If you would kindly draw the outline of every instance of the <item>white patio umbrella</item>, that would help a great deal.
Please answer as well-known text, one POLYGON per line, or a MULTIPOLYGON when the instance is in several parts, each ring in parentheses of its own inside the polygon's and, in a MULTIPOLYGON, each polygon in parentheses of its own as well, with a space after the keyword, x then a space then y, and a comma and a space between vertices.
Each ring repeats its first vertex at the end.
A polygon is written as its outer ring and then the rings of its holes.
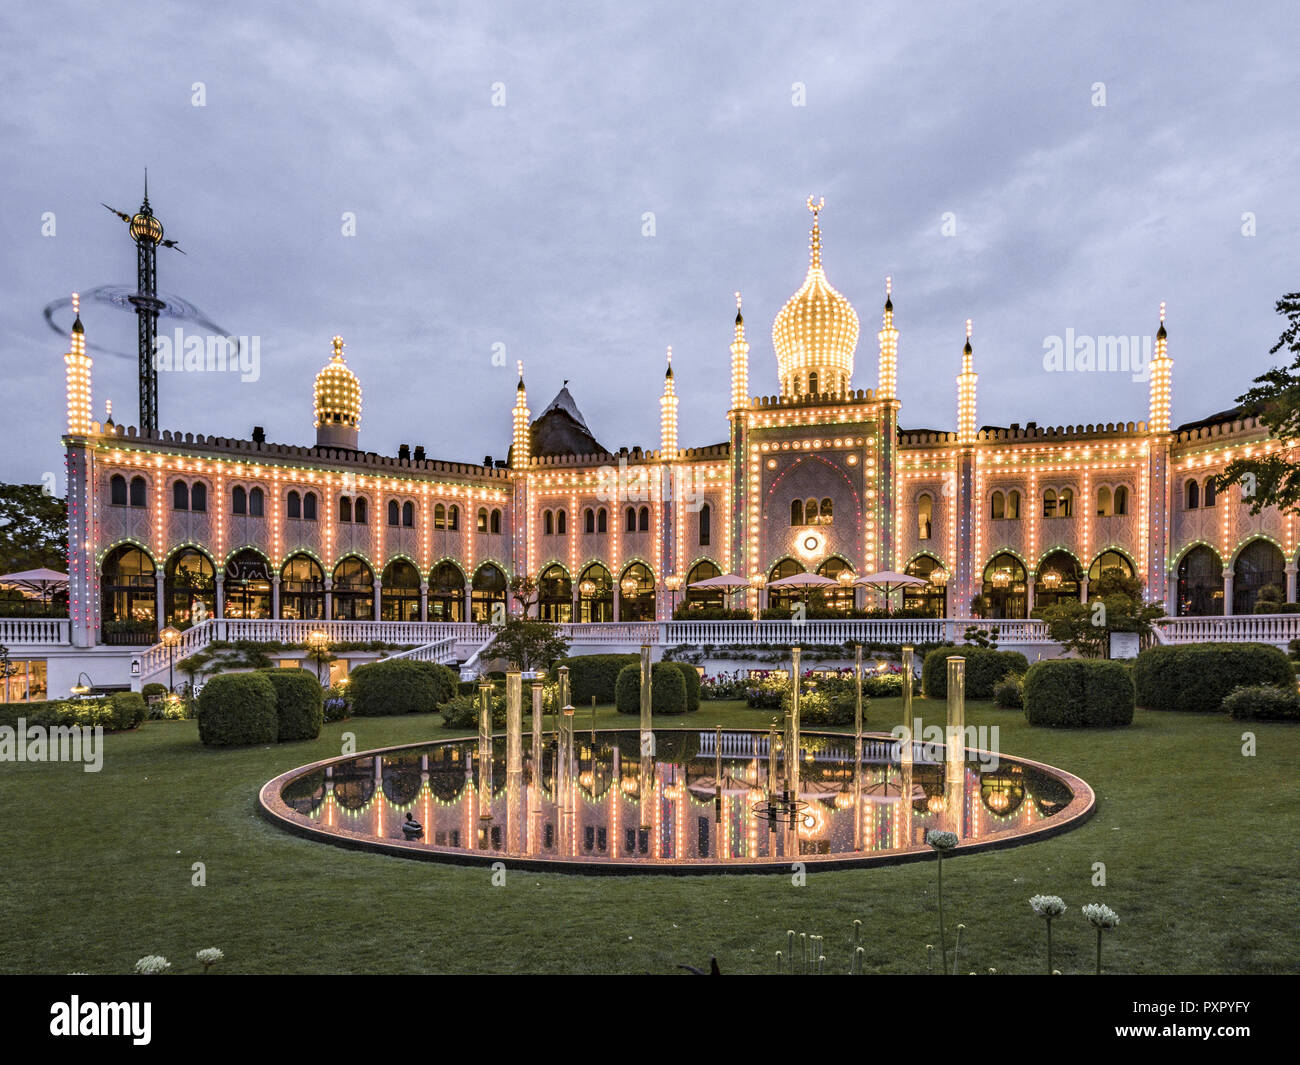
POLYGON ((725 591, 730 602, 733 594, 739 589, 749 587, 749 582, 735 574, 728 573, 694 582, 688 585, 687 588, 704 590, 719 589, 725 591))
POLYGON ((772 581, 767 584, 767 588, 796 588, 798 589, 839 587, 839 581, 815 573, 803 572, 791 576, 772 581))
POLYGON ((36 595, 47 600, 54 592, 68 588, 68 575, 46 568, 39 568, 0 576, 0 585, 36 595))
POLYGON ((894 571, 881 571, 857 577, 853 583, 883 592, 888 610, 891 592, 897 588, 925 586, 929 583, 925 579, 894 571))

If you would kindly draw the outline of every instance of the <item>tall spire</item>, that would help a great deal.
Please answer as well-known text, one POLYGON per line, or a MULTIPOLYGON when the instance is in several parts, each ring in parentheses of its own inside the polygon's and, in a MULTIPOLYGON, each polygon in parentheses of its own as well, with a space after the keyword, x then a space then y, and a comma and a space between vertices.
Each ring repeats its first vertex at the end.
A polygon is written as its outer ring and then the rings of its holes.
POLYGON ((1170 431, 1171 415, 1171 393, 1173 360, 1169 357, 1167 347, 1167 333, 1165 325, 1166 305, 1162 300, 1160 304, 1159 324, 1156 336, 1154 356, 1150 364, 1149 411, 1148 430, 1153 433, 1166 433, 1170 431))
POLYGON ((676 395, 672 367, 672 349, 670 345, 667 349, 667 367, 661 401, 661 457, 668 462, 677 458, 678 438, 678 399, 676 395))
POLYGON ((961 446, 973 446, 976 438, 976 403, 978 375, 973 371, 973 351, 971 343, 972 327, 972 319, 967 319, 965 325, 966 340, 963 348, 962 371, 957 377, 958 391, 958 441, 961 446))
POLYGON ((737 410, 749 406, 748 376, 748 364, 747 359, 749 348, 746 338, 741 294, 738 290, 735 294, 736 311, 733 341, 730 348, 732 357, 731 366, 732 393, 731 402, 731 410, 737 410))
POLYGON ((882 328, 878 334, 879 354, 878 399, 896 399, 897 377, 897 343, 899 334, 893 323, 892 278, 886 277, 886 297, 882 317, 882 328))
POLYGON ((822 266, 821 257, 821 236, 819 224, 819 211, 824 208, 824 196, 814 200, 814 196, 808 195, 806 204, 813 217, 813 221, 810 234, 810 268, 814 270, 821 270, 822 266))
POLYGON ((69 435, 88 435, 91 427, 92 405, 91 377, 92 361, 85 348, 84 328, 79 315, 79 293, 72 293, 72 302, 75 318, 70 334, 69 350, 65 355, 67 413, 67 430, 69 435))
POLYGON ((523 363, 520 359, 517 364, 518 372, 518 382, 516 392, 516 400, 512 413, 512 422, 513 432, 510 462, 513 467, 521 467, 527 465, 531 457, 530 412, 528 406, 523 374, 523 363))

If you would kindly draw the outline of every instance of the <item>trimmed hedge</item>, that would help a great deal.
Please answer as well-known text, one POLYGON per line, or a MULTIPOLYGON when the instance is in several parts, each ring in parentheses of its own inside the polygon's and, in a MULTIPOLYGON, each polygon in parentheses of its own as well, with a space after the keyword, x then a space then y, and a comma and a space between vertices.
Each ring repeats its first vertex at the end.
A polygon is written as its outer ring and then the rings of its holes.
POLYGON ((432 712, 437 708, 442 688, 428 664, 404 659, 368 663, 351 672, 349 687, 352 715, 357 716, 380 716, 413 713, 432 712))
POLYGON ((1237 687, 1225 697, 1221 708, 1234 720, 1263 720, 1300 721, 1300 694, 1293 686, 1289 689, 1265 685, 1237 687))
POLYGON ((278 722, 276 706, 276 689, 265 672, 222 673, 205 682, 198 698, 198 723, 200 740, 204 745, 229 746, 277 742, 278 722))
POLYGON ((687 712, 694 712, 699 710, 701 698, 701 679, 700 674, 696 667, 688 663, 672 661, 668 663, 678 668, 681 672, 685 683, 686 703, 687 712))
POLYGON ((138 728, 147 718, 147 706, 141 693, 119 692, 88 699, 66 699, 0 704, 0 724, 16 728, 19 718, 23 719, 28 727, 101 727, 107 732, 123 731, 138 728))
MULTIPOLYGON (((472 695, 457 695, 438 708, 443 720, 444 727, 462 729, 477 729, 479 720, 480 706, 478 692, 472 695)), ((492 726, 494 730, 505 729, 507 721, 507 709, 505 695, 494 690, 489 698, 492 711, 492 726)))
MULTIPOLYGON (((673 715, 687 712, 686 682, 677 663, 659 662, 652 665, 651 680, 652 692, 651 713, 673 715)), ((615 702, 618 712, 628 714, 640 714, 640 662, 623 667, 617 676, 615 702)))
POLYGON ((1023 653, 969 646, 939 648, 926 654, 923 664, 922 678, 924 695, 928 698, 947 698, 947 659, 953 655, 965 658, 965 694, 968 699, 991 699, 997 685, 1010 673, 1025 674, 1029 667, 1028 660, 1023 653))
POLYGON ((437 690, 436 704, 440 705, 454 698, 459 692, 460 678, 458 672, 447 665, 427 662, 415 662, 414 664, 420 667, 429 673, 433 679, 437 690))
POLYGON ((303 669, 280 668, 263 671, 275 690, 278 727, 278 742, 313 739, 319 736, 324 719, 323 691, 315 674, 303 669))
MULTIPOLYGON (((594 695, 599 704, 615 703, 617 682, 621 670, 629 664, 639 665, 640 654, 597 654, 568 658, 556 663, 556 668, 562 665, 569 667, 570 702, 576 706, 589 703, 594 695)), ((552 679, 559 675, 554 669, 552 679)))
POLYGON ((1134 665, 1137 705, 1153 710, 1171 710, 1206 713, 1219 711, 1227 695, 1237 687, 1265 685, 1294 689, 1296 681, 1293 665, 1279 648, 1264 644, 1202 643, 1196 644, 1156 646, 1140 652, 1134 665))
POLYGON ((1023 690, 1024 712, 1029 725, 1059 728, 1103 728, 1129 725, 1133 721, 1135 688, 1129 666, 1123 662, 1097 659, 1058 659, 1036 662, 1025 675, 1023 690))
POLYGON ((1024 677, 1016 674, 1009 674, 995 686, 993 694, 994 703, 997 707, 1005 709, 1022 709, 1024 704, 1023 694, 1024 677))

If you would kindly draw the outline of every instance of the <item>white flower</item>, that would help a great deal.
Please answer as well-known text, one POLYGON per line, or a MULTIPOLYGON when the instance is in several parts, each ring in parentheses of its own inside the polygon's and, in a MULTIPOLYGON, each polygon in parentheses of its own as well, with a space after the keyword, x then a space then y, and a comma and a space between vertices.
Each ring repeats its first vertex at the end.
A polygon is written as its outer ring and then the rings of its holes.
POLYGON ((221 949, 215 947, 211 947, 200 950, 196 953, 196 958, 204 965, 205 969, 224 959, 224 954, 221 949))
POLYGON ((956 847, 959 841, 957 835, 948 831, 930 829, 926 834, 925 840, 927 844, 937 851, 947 851, 956 847))
POLYGON ((142 975, 153 975, 162 973, 170 967, 170 963, 165 957, 158 955, 147 955, 137 960, 134 968, 136 973, 142 975))
POLYGON ((1112 910, 1103 904, 1093 903, 1082 907, 1082 913, 1093 927, 1099 929, 1113 929, 1119 922, 1119 916, 1112 910))
POLYGON ((1068 909, 1060 897, 1052 895, 1037 895, 1029 898, 1029 903, 1036 915, 1049 919, 1061 916, 1068 909))

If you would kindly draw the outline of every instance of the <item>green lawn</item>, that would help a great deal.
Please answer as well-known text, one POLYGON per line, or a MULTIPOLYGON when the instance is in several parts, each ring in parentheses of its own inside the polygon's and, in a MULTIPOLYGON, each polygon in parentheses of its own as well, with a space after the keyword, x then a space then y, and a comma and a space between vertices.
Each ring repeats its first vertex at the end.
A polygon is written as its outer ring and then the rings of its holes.
MULTIPOLYGON (((451 736, 436 717, 412 716, 331 723, 317 742, 212 752, 199 747, 195 722, 151 722, 136 733, 107 736, 104 770, 92 775, 73 765, 0 764, 0 906, 5 922, 0 972, 118 973, 146 953, 166 954, 177 971, 192 971, 197 948, 220 946, 229 972, 670 972, 681 962, 704 966, 715 953, 724 972, 769 972, 788 928, 823 935, 830 971, 847 971, 852 920, 863 919, 868 972, 925 972, 927 943, 936 942, 935 863, 811 874, 803 888, 784 875, 590 877, 510 871, 505 887, 492 887, 489 871, 357 853, 299 839, 272 828, 253 811, 257 787, 285 769, 339 752, 340 733, 354 731, 359 749, 451 736), (206 862, 207 887, 191 887, 191 864, 206 862)), ((1121 915, 1120 927, 1106 936, 1105 961, 1111 972, 1295 973, 1300 894, 1295 875, 1300 727, 1258 723, 1258 756, 1241 755, 1243 724, 1221 717, 1139 712, 1132 728, 1100 732, 1059 732, 1029 728, 1019 713, 971 702, 967 723, 1001 725, 1001 750, 1058 765, 1087 779, 1098 792, 1099 813, 1083 827, 1051 840, 945 862, 945 896, 950 926, 963 921, 962 971, 1037 972, 1042 966, 1042 928, 1025 901, 1036 892, 1061 894, 1072 910, 1056 924, 1056 965, 1067 973, 1089 970, 1094 942, 1077 906, 1103 900, 1121 915), (1091 887, 1093 862, 1106 863, 1107 887, 1091 887)), ((688 724, 765 727, 770 715, 731 704, 705 704, 688 724)), ((868 711, 869 728, 885 731, 900 717, 899 700, 875 700, 868 711)), ((941 723, 943 705, 917 700, 917 713, 941 723)), ((603 708, 597 724, 628 727, 633 721, 603 708)))

